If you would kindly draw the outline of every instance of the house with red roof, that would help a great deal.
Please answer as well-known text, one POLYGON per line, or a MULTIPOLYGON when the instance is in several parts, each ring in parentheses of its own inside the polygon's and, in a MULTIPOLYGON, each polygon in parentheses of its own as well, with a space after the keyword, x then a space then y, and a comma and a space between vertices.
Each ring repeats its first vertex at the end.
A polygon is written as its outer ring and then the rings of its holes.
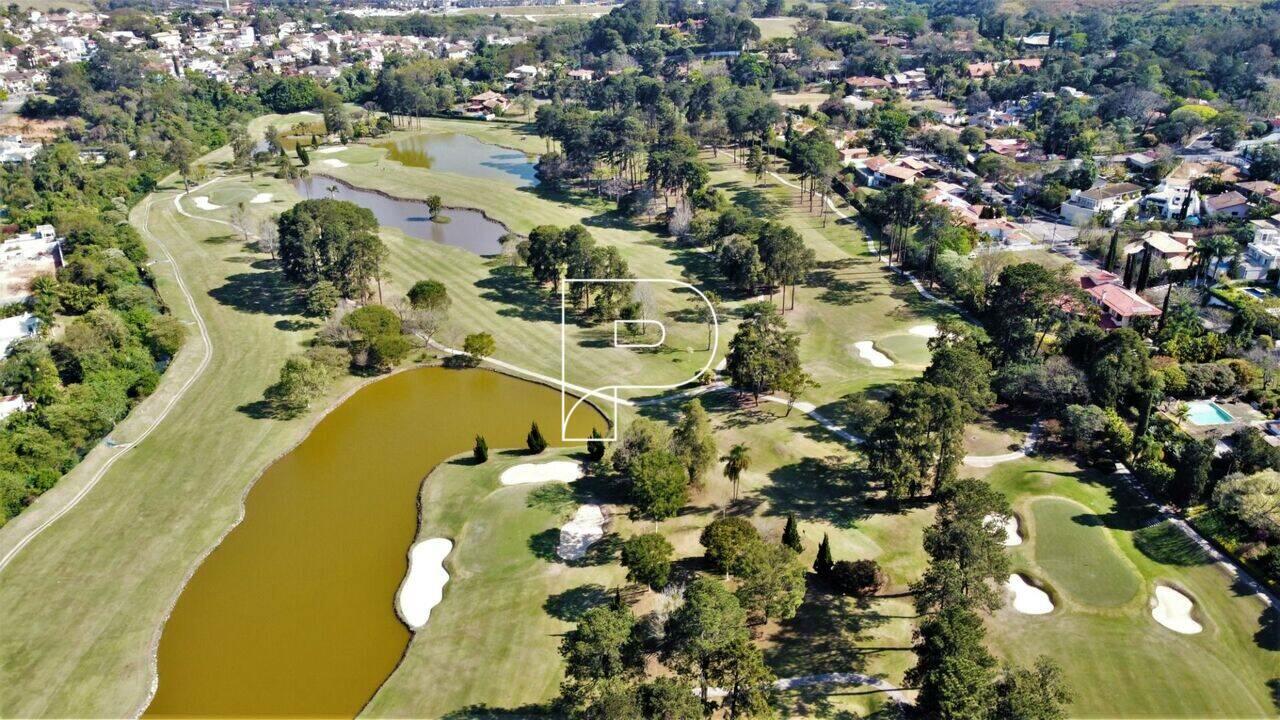
POLYGON ((1112 273, 1104 271, 1094 271, 1080 278, 1081 287, 1101 312, 1100 326, 1108 330, 1129 326, 1133 319, 1139 317, 1157 317, 1161 315, 1160 309, 1120 284, 1120 278, 1112 273))

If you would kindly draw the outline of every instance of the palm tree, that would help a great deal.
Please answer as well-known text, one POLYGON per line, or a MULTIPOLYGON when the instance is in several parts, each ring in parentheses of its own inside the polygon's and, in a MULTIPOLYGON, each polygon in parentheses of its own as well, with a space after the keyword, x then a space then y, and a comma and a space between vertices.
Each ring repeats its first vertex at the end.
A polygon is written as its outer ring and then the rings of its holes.
POLYGON ((750 467, 750 461, 749 448, 744 444, 736 444, 730 450, 728 454, 720 459, 725 462, 724 474, 733 484, 733 500, 738 499, 738 490, 741 474, 750 467))

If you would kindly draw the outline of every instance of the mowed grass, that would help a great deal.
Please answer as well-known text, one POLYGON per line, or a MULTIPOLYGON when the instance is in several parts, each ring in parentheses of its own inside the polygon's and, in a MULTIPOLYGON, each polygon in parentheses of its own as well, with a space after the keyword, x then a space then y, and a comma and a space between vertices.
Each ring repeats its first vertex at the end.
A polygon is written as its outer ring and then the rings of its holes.
POLYGON ((755 18, 751 20, 760 28, 762 41, 778 38, 786 38, 795 37, 796 29, 800 22, 800 18, 790 17, 769 17, 765 18, 755 18))
POLYGON ((438 717, 469 707, 517 708, 545 702, 556 694, 563 672, 558 657, 559 638, 588 607, 612 600, 606 589, 619 586, 626 572, 615 564, 568 565, 554 556, 557 531, 580 502, 591 500, 589 482, 567 487, 556 483, 502 486, 498 479, 503 469, 525 462, 543 462, 574 457, 566 450, 531 458, 521 453, 495 453, 487 464, 476 466, 469 457, 455 459, 437 467, 425 480, 420 501, 422 512, 419 538, 450 537, 456 545, 444 564, 450 575, 442 603, 434 609, 427 624, 414 635, 400 665, 366 707, 364 715, 438 717))
POLYGON ((1073 501, 1054 497, 1044 497, 1031 501, 1027 529, 1036 537, 1034 557, 1036 563, 1054 582, 1054 588, 1082 605, 1098 607, 1119 607, 1132 600, 1139 590, 1139 578, 1136 571, 1120 554, 1102 524, 1103 520, 1083 506, 1073 501))
POLYGON ((988 642, 998 655, 1024 665, 1039 655, 1047 655, 1060 663, 1076 697, 1069 711, 1073 717, 1162 717, 1166 718, 1275 717, 1277 709, 1269 683, 1280 675, 1280 640, 1274 614, 1254 597, 1243 595, 1228 576, 1168 522, 1155 523, 1150 510, 1112 479, 1064 460, 1035 458, 998 466, 985 473, 991 484, 1008 495, 1023 523, 1024 544, 1011 549, 1015 571, 1026 573, 1049 591, 1057 609, 1044 616, 1022 615, 1007 606, 988 619, 988 642), (1150 613, 1150 599, 1156 582, 1173 585, 1193 598, 1203 633, 1183 636, 1156 623, 1150 613))

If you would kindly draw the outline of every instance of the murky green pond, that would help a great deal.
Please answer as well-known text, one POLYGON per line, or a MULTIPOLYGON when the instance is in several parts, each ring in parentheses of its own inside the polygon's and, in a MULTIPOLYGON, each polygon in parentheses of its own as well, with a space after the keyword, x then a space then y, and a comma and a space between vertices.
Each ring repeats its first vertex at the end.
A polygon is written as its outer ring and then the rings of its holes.
MULTIPOLYGON (((559 439, 560 394, 552 389, 483 370, 425 368, 400 373, 365 387, 323 419, 301 444, 270 467, 247 495, 245 518, 199 568, 183 592, 163 631, 158 657, 159 687, 148 716, 355 716, 396 666, 411 636, 394 612, 394 596, 407 569, 406 554, 416 535, 418 494, 423 478, 444 458, 469 450, 477 433, 485 435, 491 448, 522 447, 531 421, 537 421, 550 442, 559 439)), ((585 438, 594 423, 604 433, 606 421, 598 414, 575 413, 571 432, 585 438)))
POLYGON ((389 150, 387 158, 405 165, 502 181, 521 187, 533 186, 537 181, 534 159, 520 151, 486 143, 463 133, 426 133, 402 136, 392 141, 375 143, 375 147, 389 150))

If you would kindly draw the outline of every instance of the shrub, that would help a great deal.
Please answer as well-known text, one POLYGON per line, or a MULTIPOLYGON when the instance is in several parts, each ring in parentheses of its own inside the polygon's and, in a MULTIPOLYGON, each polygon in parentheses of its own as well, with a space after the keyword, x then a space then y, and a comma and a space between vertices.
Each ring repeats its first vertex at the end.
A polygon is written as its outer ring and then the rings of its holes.
POLYGON ((593 462, 600 462, 603 458, 605 454, 605 444, 601 438, 602 437, 597 429, 593 428, 591 433, 590 438, 587 442, 587 451, 589 460, 593 462))
POLYGON ((547 447, 547 442, 541 432, 537 423, 533 422, 526 439, 527 446, 530 452, 534 454, 538 454, 544 451, 547 447))
POLYGON ((834 588, 842 594, 858 597, 867 597, 875 595, 883 586, 885 582, 885 576, 878 564, 872 560, 864 559, 853 561, 842 560, 834 563, 829 575, 830 582, 834 588))
POLYGON ((473 458, 478 463, 483 463, 487 461, 489 455, 489 451, 486 439, 481 435, 477 435, 475 439, 475 444, 473 448, 473 458))

